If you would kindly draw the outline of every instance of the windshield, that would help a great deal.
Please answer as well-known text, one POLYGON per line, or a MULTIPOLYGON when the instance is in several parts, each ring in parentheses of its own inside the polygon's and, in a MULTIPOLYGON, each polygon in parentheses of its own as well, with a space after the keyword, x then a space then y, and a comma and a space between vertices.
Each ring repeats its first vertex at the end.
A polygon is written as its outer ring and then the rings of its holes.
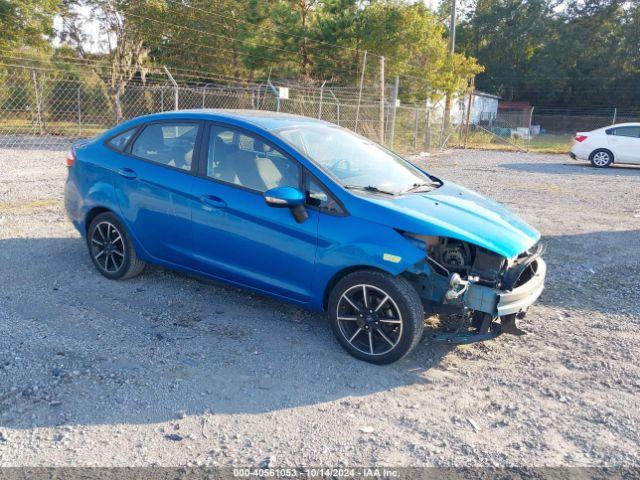
POLYGON ((331 174, 345 187, 372 192, 395 194, 434 188, 438 185, 428 176, 418 170, 402 158, 383 148, 374 142, 338 126, 318 124, 303 125, 275 130, 275 134, 307 156, 322 168, 331 174))

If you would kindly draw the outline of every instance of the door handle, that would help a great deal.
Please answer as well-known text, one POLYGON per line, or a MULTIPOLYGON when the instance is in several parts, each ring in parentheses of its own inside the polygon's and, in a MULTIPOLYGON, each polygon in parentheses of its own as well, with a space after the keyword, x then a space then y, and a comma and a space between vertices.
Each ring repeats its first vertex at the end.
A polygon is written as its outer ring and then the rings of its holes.
POLYGON ((218 209, 226 207, 226 202, 219 197, 212 195, 204 195, 199 198, 202 203, 210 210, 213 208, 218 208, 218 209))
POLYGON ((133 179, 137 178, 137 175, 135 171, 129 168, 123 168, 121 169, 117 169, 116 172, 117 173, 121 176, 126 178, 133 179))

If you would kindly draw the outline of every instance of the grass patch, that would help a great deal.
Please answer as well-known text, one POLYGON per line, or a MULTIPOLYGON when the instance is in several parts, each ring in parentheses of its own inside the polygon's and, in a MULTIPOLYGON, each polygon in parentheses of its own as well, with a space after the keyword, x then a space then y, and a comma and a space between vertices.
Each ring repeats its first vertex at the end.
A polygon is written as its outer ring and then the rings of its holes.
POLYGON ((46 121, 41 130, 40 127, 29 120, 21 119, 2 119, 0 122, 0 133, 4 135, 36 135, 40 136, 42 130, 42 136, 86 137, 90 137, 107 130, 105 126, 93 123, 83 123, 79 125, 77 122, 63 121, 46 121))
MULTIPOLYGON (((569 135, 543 135, 535 137, 529 141, 512 138, 504 138, 493 135, 487 132, 475 132, 469 134, 466 144, 467 148, 491 150, 514 151, 526 151, 540 153, 564 154, 568 153, 573 142, 573 136, 569 135)), ((460 145, 464 145, 464 139, 461 140, 460 145)))
POLYGON ((530 151, 545 153, 568 153, 573 143, 573 135, 554 135, 548 134, 535 137, 530 143, 530 151))

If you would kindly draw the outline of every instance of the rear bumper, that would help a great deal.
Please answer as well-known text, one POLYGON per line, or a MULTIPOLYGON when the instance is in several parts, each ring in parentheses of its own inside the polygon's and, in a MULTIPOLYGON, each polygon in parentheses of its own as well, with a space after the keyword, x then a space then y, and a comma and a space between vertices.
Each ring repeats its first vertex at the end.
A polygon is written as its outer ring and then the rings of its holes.
POLYGON ((84 237, 85 232, 83 222, 82 199, 74 181, 73 181, 69 175, 65 184, 64 201, 65 209, 67 216, 79 233, 84 237))
POLYGON ((523 312, 538 299, 544 288, 544 283, 546 275, 546 264, 542 258, 535 259, 535 274, 525 283, 509 291, 501 290, 473 283, 470 283, 463 299, 464 306, 470 309, 487 313, 495 317, 502 317, 507 315, 516 314, 523 312))
POLYGON ((588 160, 591 153, 594 149, 589 144, 585 145, 585 143, 576 142, 571 148, 569 154, 570 157, 575 160, 588 160))

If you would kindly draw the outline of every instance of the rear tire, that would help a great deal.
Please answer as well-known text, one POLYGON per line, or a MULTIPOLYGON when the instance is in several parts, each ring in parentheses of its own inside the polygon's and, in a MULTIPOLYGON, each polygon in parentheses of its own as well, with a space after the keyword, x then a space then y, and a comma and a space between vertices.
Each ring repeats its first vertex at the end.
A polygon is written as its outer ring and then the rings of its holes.
POLYGON ((593 167, 598 168, 605 168, 610 166, 613 162, 614 158, 612 152, 606 149, 598 149, 590 154, 589 159, 593 167))
POLYGON ((373 364, 387 364, 397 361, 412 351, 421 339, 424 326, 424 311, 422 302, 414 287, 404 277, 395 277, 386 273, 374 270, 361 270, 347 275, 338 282, 330 293, 328 304, 328 316, 333 331, 340 344, 352 355, 357 358, 373 364))
POLYGON ((141 273, 146 265, 139 259, 126 229, 120 220, 111 212, 105 212, 95 217, 88 228, 87 237, 87 244, 90 256, 97 270, 108 279, 119 280, 131 278, 141 273))

